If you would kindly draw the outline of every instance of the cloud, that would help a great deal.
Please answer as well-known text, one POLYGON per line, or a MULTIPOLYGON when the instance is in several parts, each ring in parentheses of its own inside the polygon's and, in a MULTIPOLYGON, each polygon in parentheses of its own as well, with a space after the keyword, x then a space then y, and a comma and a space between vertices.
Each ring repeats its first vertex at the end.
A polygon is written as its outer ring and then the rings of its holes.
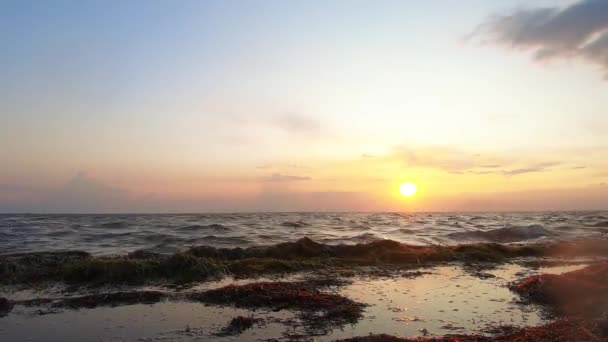
POLYGON ((130 202, 130 196, 128 191, 121 188, 110 186, 90 176, 83 172, 80 172, 67 182, 60 188, 50 193, 47 205, 52 211, 65 212, 94 212, 115 211, 119 210, 130 202))
POLYGON ((274 170, 287 169, 298 169, 300 170, 305 169, 309 169, 311 168, 307 166, 302 164, 288 163, 266 163, 257 166, 254 168, 261 170, 271 170, 276 169, 274 170))
POLYGON ((507 176, 519 175, 529 173, 541 172, 545 170, 545 168, 539 167, 530 167, 528 168, 522 168, 510 170, 506 170, 502 171, 503 174, 507 176))
POLYGON ((304 181, 311 180, 311 178, 310 177, 302 176, 289 175, 277 173, 275 173, 267 177, 264 177, 262 180, 266 182, 285 182, 300 181, 304 181))
POLYGON ((294 113, 289 113, 284 115, 283 115, 276 119, 276 124, 283 129, 289 133, 294 134, 316 134, 320 132, 321 126, 319 122, 315 119, 311 117, 298 114, 294 113))
POLYGON ((479 165, 478 156, 450 147, 429 147, 411 148, 404 146, 398 146, 393 151, 393 156, 403 161, 407 166, 414 167, 427 167, 440 169, 450 173, 461 173, 479 165))
POLYGON ((553 167, 562 164, 559 162, 546 162, 542 163, 539 163, 529 167, 520 168, 509 170, 501 170, 502 174, 509 176, 531 173, 541 172, 549 170, 553 167))
POLYGON ((470 37, 488 38, 492 42, 533 53, 536 60, 540 61, 561 58, 571 58, 580 59, 600 66, 608 80, 608 0, 583 0, 566 7, 549 7, 518 10, 510 14, 494 16, 476 30, 470 37))
POLYGON ((464 151, 453 147, 429 147, 411 148, 400 146, 393 150, 392 158, 396 158, 402 161, 406 166, 411 167, 431 168, 438 169, 451 174, 474 174, 478 175, 499 174, 506 176, 514 176, 528 173, 543 172, 562 165, 563 163, 558 161, 532 162, 524 156, 515 157, 503 154, 483 154, 464 151))
POLYGON ((443 198, 434 198, 425 209, 432 211, 525 211, 534 210, 538 211, 583 210, 608 210, 608 187, 596 185, 587 187, 554 189, 544 189, 509 192, 477 193, 464 193, 443 198))
POLYGON ((0 185, 0 195, 5 194, 9 196, 0 197, 0 212, 35 212, 74 213, 90 213, 121 212, 128 211, 135 203, 131 195, 127 190, 109 185, 84 173, 80 172, 61 186, 54 188, 48 188, 20 185, 12 185, 8 184, 0 185))

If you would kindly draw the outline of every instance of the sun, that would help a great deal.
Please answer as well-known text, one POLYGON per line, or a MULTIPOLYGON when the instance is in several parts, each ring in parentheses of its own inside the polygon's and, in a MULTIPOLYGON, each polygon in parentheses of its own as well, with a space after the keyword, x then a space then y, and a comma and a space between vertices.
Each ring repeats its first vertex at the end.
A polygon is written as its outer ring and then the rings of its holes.
POLYGON ((411 182, 404 182, 399 185, 399 193, 404 196, 406 197, 410 197, 415 195, 417 191, 417 185, 411 182))

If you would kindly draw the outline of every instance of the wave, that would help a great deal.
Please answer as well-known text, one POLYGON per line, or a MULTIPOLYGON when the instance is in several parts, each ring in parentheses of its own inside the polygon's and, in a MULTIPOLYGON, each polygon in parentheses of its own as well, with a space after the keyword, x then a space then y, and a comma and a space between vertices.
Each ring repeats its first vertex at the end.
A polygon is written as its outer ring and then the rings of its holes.
POLYGON ((552 240, 595 239, 608 239, 608 212, 594 213, 555 213, 521 214, 517 213, 493 214, 474 213, 468 214, 419 214, 403 215, 395 213, 378 214, 354 213, 300 213, 278 214, 273 213, 186 215, 59 215, 37 216, 0 215, 0 252, 17 251, 46 251, 64 248, 84 248, 101 255, 124 252, 149 247, 159 243, 182 250, 196 244, 227 247, 252 247, 289 241, 304 236, 320 241, 335 244, 357 244, 388 237, 401 242, 432 245, 437 243, 455 245, 479 242, 536 242, 536 238, 543 238, 543 243, 552 240), (233 240, 233 236, 244 237, 247 241, 233 240), (44 217, 45 221, 32 221, 36 217, 44 217), (200 240, 207 235, 217 237, 200 240))
POLYGON ((180 242, 182 239, 176 236, 167 234, 159 233, 154 233, 156 234, 151 234, 143 236, 143 239, 149 242, 162 244, 180 242))
POLYGON ((49 231, 51 232, 47 233, 47 236, 54 237, 60 237, 70 235, 74 233, 72 231, 64 230, 55 230, 53 231, 49 231))
POLYGON ((393 233, 405 234, 409 235, 412 234, 416 234, 416 231, 409 229, 403 228, 393 230, 388 232, 395 234, 393 233))
POLYGON ((354 224, 349 226, 350 229, 356 231, 366 231, 370 229, 371 229, 371 227, 365 224, 354 224))
POLYGON ((562 225, 564 226, 558 226, 553 228, 554 230, 565 231, 569 231, 576 230, 577 228, 572 226, 566 225, 562 225))
POLYGON ((307 226, 309 226, 310 225, 302 221, 286 221, 284 222, 283 222, 279 225, 286 227, 299 228, 307 226))
POLYGON ((371 233, 364 233, 349 238, 347 239, 353 242, 370 242, 374 241, 381 240, 381 238, 375 234, 371 233))
POLYGON ((486 231, 477 231, 459 232, 451 233, 447 235, 450 239, 459 240, 477 240, 497 242, 513 242, 531 240, 549 236, 554 236, 554 233, 546 229, 541 225, 531 225, 527 226, 513 226, 486 231))
MULTIPOLYGON (((92 242, 97 240, 95 239, 112 239, 130 237, 135 237, 135 235, 131 232, 124 232, 114 233, 109 232, 105 233, 91 235, 88 235, 86 238, 92 242)), ((150 238, 153 239, 155 235, 149 235, 150 238)))
POLYGON ((200 238, 190 239, 193 241, 191 242, 216 243, 231 245, 235 244, 238 245, 246 244, 250 241, 243 237, 232 237, 224 236, 208 235, 200 238))
POLYGON ((129 225, 126 222, 122 221, 116 221, 114 222, 110 222, 101 224, 100 226, 103 228, 109 228, 114 229, 125 228, 129 225))
POLYGON ((470 221, 474 221, 487 219, 486 217, 478 216, 473 216, 468 219, 470 221))
POLYGON ((203 225, 196 224, 194 225, 190 225, 178 228, 180 230, 190 231, 205 230, 211 230, 219 232, 222 231, 231 231, 232 229, 228 227, 221 224, 217 224, 213 223, 215 224, 203 225))

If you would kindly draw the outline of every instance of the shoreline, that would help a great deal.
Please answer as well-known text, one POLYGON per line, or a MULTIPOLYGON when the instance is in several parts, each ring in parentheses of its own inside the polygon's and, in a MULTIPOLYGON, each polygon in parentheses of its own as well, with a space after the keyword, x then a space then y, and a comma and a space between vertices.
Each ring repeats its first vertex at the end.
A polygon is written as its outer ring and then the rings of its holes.
MULTIPOLYGON (((516 286, 532 279, 546 279, 540 274, 576 272, 582 269, 600 269, 598 277, 608 270, 608 240, 556 242, 530 245, 477 244, 456 246, 412 246, 389 241, 352 245, 322 245, 307 238, 295 242, 259 247, 230 249, 206 247, 197 247, 172 255, 162 255, 140 251, 123 256, 95 257, 83 252, 33 253, 0 256, 0 336, 7 333, 9 337, 31 333, 18 327, 34 324, 42 331, 67 320, 70 324, 64 327, 69 333, 71 324, 104 324, 116 317, 124 317, 109 325, 123 326, 124 340, 208 339, 219 340, 234 337, 245 340, 258 340, 260 336, 270 340, 303 341, 312 340, 378 341, 393 338, 397 341, 423 340, 438 341, 468 341, 523 336, 533 330, 539 334, 553 320, 558 319, 560 327, 571 332, 582 322, 589 325, 593 317, 556 314, 557 303, 534 301, 516 286), (158 319, 167 320, 158 327, 152 323, 158 319), (184 316, 183 312, 191 312, 194 316, 184 316)), ((58 334, 68 340, 80 340, 58 334)))

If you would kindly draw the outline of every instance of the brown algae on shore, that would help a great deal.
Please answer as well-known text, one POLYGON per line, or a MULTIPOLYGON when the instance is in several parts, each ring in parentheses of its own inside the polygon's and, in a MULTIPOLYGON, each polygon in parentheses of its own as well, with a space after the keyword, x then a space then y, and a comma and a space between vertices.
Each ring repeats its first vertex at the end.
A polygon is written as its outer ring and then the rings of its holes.
POLYGON ((238 316, 233 318, 230 322, 214 335, 219 337, 240 335, 245 331, 252 328, 255 324, 261 324, 265 321, 263 319, 252 317, 254 316, 238 316))
POLYGON ((12 309, 14 304, 13 303, 13 302, 5 298, 1 297, 0 298, 0 317, 7 315, 12 309))
POLYGON ((212 304, 229 305, 256 310, 261 309, 268 309, 273 311, 286 310, 294 310, 305 326, 307 333, 317 335, 321 332, 326 333, 332 328, 355 323, 361 318, 365 305, 354 301, 338 294, 322 292, 318 290, 318 284, 307 282, 260 282, 237 286, 233 285, 200 293, 192 293, 189 297, 194 300, 212 304))
POLYGON ((96 285, 119 283, 140 284, 152 282, 185 283, 203 281, 220 278, 228 275, 236 277, 253 277, 268 274, 285 274, 311 270, 340 270, 371 266, 386 268, 408 268, 434 265, 447 262, 483 263, 499 263, 520 257, 543 257, 608 256, 608 241, 581 241, 526 245, 502 245, 493 243, 452 246, 412 246, 389 240, 353 245, 328 245, 316 243, 306 237, 297 241, 262 247, 238 248, 227 249, 201 246, 171 255, 164 255, 143 251, 134 252, 124 256, 107 256, 95 257, 83 252, 52 252, 5 255, 0 255, 0 284, 28 284, 49 281, 60 281, 70 283, 96 285))

